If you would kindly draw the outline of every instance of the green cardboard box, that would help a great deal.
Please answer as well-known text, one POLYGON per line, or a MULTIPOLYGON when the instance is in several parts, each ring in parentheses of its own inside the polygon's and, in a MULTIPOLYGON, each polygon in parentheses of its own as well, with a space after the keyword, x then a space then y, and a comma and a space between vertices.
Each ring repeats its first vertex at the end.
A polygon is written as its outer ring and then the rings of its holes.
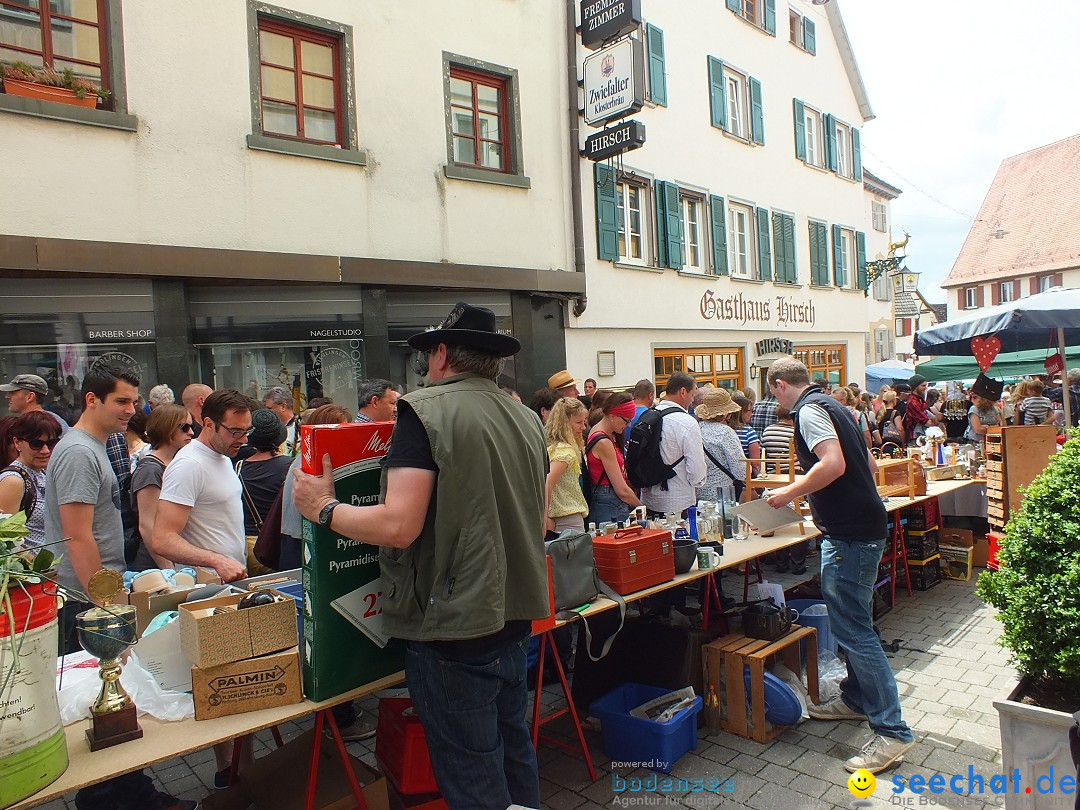
MULTIPOLYGON (((347 538, 304 518, 302 532, 303 636, 301 650, 304 691, 309 698, 319 701, 398 672, 404 668, 404 641, 386 638, 381 632, 381 584, 378 547, 347 538)), ((379 463, 389 447, 393 426, 392 422, 303 426, 301 437, 302 468, 305 472, 320 473, 323 455, 329 453, 333 465, 336 497, 343 503, 357 505, 378 504, 381 472, 379 463)))

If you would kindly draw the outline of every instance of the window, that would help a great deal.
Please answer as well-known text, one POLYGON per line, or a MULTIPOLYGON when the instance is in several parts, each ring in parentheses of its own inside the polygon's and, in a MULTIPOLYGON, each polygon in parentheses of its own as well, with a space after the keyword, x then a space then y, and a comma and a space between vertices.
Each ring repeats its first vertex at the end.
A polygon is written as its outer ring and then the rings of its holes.
POLYGON ((891 298, 891 288, 887 274, 881 273, 875 277, 872 283, 873 295, 874 300, 881 301, 889 301, 891 298))
POLYGON ((790 43, 812 55, 816 54, 816 39, 814 23, 793 10, 789 10, 789 39, 790 43))
POLYGON ((727 102, 727 112, 728 132, 738 138, 745 138, 745 122, 747 117, 745 109, 746 92, 745 87, 745 77, 725 69, 724 77, 725 85, 725 94, 727 102))
POLYGON ((789 214, 773 211, 772 216, 774 275, 774 281, 794 284, 798 282, 798 277, 795 247, 795 236, 794 217, 789 214))
POLYGON ((645 218, 644 213, 647 189, 640 185, 631 183, 621 179, 616 185, 616 203, 619 261, 635 264, 645 264, 647 260, 645 237, 645 218))
POLYGON ((846 288, 854 288, 856 279, 854 264, 855 260, 855 252, 854 235, 852 231, 845 229, 840 229, 840 254, 839 263, 843 270, 842 280, 838 282, 836 286, 842 286, 846 288))
POLYGON ((849 379, 846 370, 846 346, 841 344, 823 345, 796 346, 792 355, 806 366, 812 380, 821 376, 833 384, 840 384, 849 379))
POLYGON ((259 44, 261 127, 263 134, 338 147, 343 141, 343 120, 341 96, 340 38, 331 34, 287 24, 282 21, 259 18, 259 44))
POLYGON ((978 298, 979 288, 975 287, 969 287, 964 289, 964 309, 974 309, 979 307, 978 298))
POLYGON ((34 67, 50 66, 61 72, 66 69, 107 89, 112 90, 109 73, 108 52, 108 37, 105 0, 53 0, 43 4, 39 0, 19 0, 0 5, 0 62, 22 61, 34 67))
POLYGON ((999 302, 1002 303, 1012 302, 1014 299, 1014 291, 1015 289, 1013 280, 999 283, 999 302))
POLYGON ((803 40, 803 17, 793 10, 789 10, 789 41, 794 45, 801 48, 803 40))
POLYGON ((886 204, 876 200, 872 200, 872 222, 874 230, 885 233, 888 231, 887 210, 886 204))
POLYGON ((824 115, 824 122, 828 168, 839 176, 858 181, 862 181, 862 167, 860 133, 858 129, 842 122, 832 115, 824 115))
POLYGON ((874 347, 875 355, 873 359, 874 362, 882 362, 889 359, 891 355, 889 338, 890 338, 887 327, 879 327, 874 334, 874 347))
POLYGON ((743 370, 743 350, 738 348, 714 348, 689 347, 685 348, 658 349, 654 350, 654 378, 658 390, 667 382, 668 377, 675 372, 684 372, 690 374, 696 381, 699 386, 707 383, 732 391, 745 385, 743 370))
POLYGON ((850 149, 851 139, 850 128, 840 122, 836 122, 836 147, 837 165, 836 170, 837 174, 844 177, 851 178, 852 174, 851 153, 850 149))
POLYGON ((1053 285, 1053 275, 1044 275, 1037 278, 1037 291, 1040 293, 1045 292, 1051 289, 1053 285))
POLYGON ((754 217, 753 208, 733 202, 729 203, 727 240, 728 244, 728 266, 731 275, 746 278, 755 277, 754 252, 755 239, 754 232, 754 217))
POLYGON ((913 320, 909 318, 895 318, 895 333, 896 337, 910 336, 912 333, 911 325, 913 320))
POLYGON ((805 106, 804 111, 806 146, 806 163, 813 166, 822 167, 824 163, 824 151, 821 139, 822 133, 820 112, 805 106))
POLYGON ((758 0, 739 0, 737 13, 747 21, 755 25, 761 25, 759 18, 759 13, 761 10, 758 0))
POLYGON ((812 220, 808 222, 811 271, 811 285, 826 287, 829 283, 828 254, 828 229, 825 223, 812 220))
POLYGON ((451 66, 450 79, 450 94, 454 161, 459 165, 473 166, 496 171, 506 171, 508 152, 508 141, 506 129, 506 83, 504 79, 467 70, 457 66, 451 66))
POLYGON ((702 237, 703 219, 702 214, 703 200, 695 196, 681 195, 684 255, 684 269, 696 272, 705 272, 705 256, 704 243, 702 237))
POLYGON ((708 70, 710 110, 710 122, 712 126, 723 130, 734 137, 761 145, 765 144, 762 83, 757 79, 732 68, 716 57, 709 55, 707 60, 708 70))

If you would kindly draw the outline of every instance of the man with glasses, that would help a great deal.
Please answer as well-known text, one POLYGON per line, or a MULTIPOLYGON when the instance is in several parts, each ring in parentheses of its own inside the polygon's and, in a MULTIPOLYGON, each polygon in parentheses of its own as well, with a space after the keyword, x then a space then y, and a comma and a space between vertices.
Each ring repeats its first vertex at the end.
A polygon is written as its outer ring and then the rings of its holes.
POLYGON ((229 582, 246 577, 246 546, 242 501, 242 486, 231 462, 252 431, 251 414, 246 397, 232 388, 213 392, 204 400, 202 411, 202 429, 198 437, 179 450, 163 474, 161 494, 150 545, 153 554, 179 563, 213 568, 224 581, 229 582))

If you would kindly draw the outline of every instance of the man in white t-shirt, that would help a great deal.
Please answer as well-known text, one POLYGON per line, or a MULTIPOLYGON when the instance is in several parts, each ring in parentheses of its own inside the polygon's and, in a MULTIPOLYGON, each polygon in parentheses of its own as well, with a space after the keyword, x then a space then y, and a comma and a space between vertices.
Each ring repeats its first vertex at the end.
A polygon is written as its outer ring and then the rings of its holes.
POLYGON ((150 547, 155 554, 179 563, 213 568, 225 582, 246 577, 246 546, 242 501, 242 485, 232 466, 232 459, 246 442, 251 430, 251 414, 245 397, 236 390, 224 389, 213 393, 204 400, 202 411, 202 430, 197 438, 181 449, 166 468, 150 547))

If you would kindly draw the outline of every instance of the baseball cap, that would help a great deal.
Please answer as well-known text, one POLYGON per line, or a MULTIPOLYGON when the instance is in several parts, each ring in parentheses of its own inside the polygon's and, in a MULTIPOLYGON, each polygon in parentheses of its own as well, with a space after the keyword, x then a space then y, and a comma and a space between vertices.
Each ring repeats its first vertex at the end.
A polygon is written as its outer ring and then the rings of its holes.
POLYGON ((4 385, 0 385, 0 391, 7 393, 19 390, 26 390, 31 391, 40 395, 46 395, 48 392, 48 387, 46 382, 42 377, 32 374, 22 374, 15 376, 10 383, 4 385))

